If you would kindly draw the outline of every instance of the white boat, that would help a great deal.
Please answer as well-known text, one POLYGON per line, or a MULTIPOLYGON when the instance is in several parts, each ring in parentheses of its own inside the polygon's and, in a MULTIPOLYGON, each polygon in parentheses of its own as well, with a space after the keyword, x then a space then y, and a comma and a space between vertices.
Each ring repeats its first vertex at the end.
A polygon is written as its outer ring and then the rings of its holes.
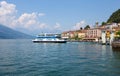
POLYGON ((34 43, 66 43, 67 41, 63 39, 62 40, 60 34, 55 34, 45 33, 43 34, 38 35, 36 39, 32 40, 34 43))

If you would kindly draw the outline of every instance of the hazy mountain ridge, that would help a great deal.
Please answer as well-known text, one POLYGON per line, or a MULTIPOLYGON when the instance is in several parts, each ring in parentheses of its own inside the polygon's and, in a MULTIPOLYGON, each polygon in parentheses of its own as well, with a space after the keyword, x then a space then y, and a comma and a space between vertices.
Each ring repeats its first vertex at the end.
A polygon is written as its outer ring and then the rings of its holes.
POLYGON ((0 39, 21 39, 32 38, 32 36, 25 34, 20 32, 7 27, 1 24, 0 25, 0 39))

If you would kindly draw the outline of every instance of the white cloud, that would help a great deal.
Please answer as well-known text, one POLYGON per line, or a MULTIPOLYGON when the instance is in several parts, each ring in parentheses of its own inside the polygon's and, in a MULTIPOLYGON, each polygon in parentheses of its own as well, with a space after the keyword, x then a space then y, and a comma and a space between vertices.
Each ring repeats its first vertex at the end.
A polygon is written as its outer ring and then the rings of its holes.
POLYGON ((73 29, 76 30, 80 29, 80 27, 84 27, 86 24, 87 23, 83 20, 84 21, 81 21, 77 23, 75 23, 77 24, 73 26, 73 29))
POLYGON ((21 25, 25 28, 29 28, 31 26, 35 24, 37 24, 37 19, 36 21, 37 17, 37 14, 35 13, 27 14, 29 13, 25 13, 21 15, 17 20, 17 21, 19 24, 20 25, 21 25))
MULTIPOLYGON (((15 22, 18 23, 16 25, 19 25, 20 28, 25 28, 25 29, 33 31, 34 30, 38 30, 47 28, 47 24, 43 23, 40 23, 38 19, 38 16, 39 14, 32 12, 34 13, 25 13, 20 16, 15 22)), ((17 27, 19 26, 15 26, 17 27)))
POLYGON ((56 22, 56 24, 54 26, 50 27, 49 28, 50 32, 57 33, 63 32, 61 31, 63 30, 60 23, 56 22))
POLYGON ((21 29, 28 30, 33 30, 31 31, 43 29, 48 27, 47 24, 43 23, 40 22, 39 17, 44 16, 46 15, 43 13, 35 13, 37 12, 29 13, 24 13, 17 17, 16 15, 17 15, 16 5, 9 3, 8 3, 5 1, 1 1, 0 4, 0 24, 2 24, 7 25, 7 26, 12 28, 17 29, 20 31, 21 29))
POLYGON ((56 23, 56 26, 55 24, 54 29, 60 29, 61 27, 62 26, 58 23, 56 23))
POLYGON ((44 23, 40 23, 42 24, 39 24, 39 28, 44 29, 42 28, 47 28, 48 26, 48 25, 44 23))
POLYGON ((16 6, 17 5, 12 4, 9 4, 5 1, 1 1, 3 2, 0 2, 0 16, 7 15, 11 15, 17 12, 16 8, 15 10, 16 6))
POLYGON ((40 13, 37 15, 41 16, 45 16, 45 14, 44 13, 40 13))
POLYGON ((17 6, 13 4, 9 4, 5 1, 1 1, 0 4, 0 23, 5 25, 9 25, 11 28, 11 23, 14 19, 15 21, 15 16, 17 12, 16 7, 17 6))

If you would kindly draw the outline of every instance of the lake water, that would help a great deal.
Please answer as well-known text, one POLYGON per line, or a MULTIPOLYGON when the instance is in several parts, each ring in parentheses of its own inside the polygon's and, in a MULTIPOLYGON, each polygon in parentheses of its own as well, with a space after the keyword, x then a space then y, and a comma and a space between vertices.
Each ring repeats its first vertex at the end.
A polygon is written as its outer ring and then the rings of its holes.
POLYGON ((0 76, 120 76, 120 52, 113 52, 111 48, 111 46, 107 45, 108 46, 95 43, 85 42, 76 42, 58 43, 32 43, 32 41, 30 39, 26 40, 22 39, 24 40, 16 39, 17 40, 8 39, 2 39, 4 40, 0 40, 0 76))

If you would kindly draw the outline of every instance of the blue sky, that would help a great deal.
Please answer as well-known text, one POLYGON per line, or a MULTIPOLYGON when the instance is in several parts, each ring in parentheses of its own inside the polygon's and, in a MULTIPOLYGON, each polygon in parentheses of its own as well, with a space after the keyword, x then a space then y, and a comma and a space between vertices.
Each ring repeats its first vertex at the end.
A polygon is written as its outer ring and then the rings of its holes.
POLYGON ((16 30, 21 31, 25 33, 33 35, 43 32, 52 32, 57 33, 69 30, 75 30, 80 28, 81 27, 85 27, 86 25, 90 25, 92 28, 95 24, 95 22, 99 22, 101 25, 101 22, 106 21, 113 12, 119 9, 120 9, 120 0, 27 0, 29 1, 21 0, 0 0, 0 16, 1 16, 0 20, 0 24, 3 24, 16 30))

